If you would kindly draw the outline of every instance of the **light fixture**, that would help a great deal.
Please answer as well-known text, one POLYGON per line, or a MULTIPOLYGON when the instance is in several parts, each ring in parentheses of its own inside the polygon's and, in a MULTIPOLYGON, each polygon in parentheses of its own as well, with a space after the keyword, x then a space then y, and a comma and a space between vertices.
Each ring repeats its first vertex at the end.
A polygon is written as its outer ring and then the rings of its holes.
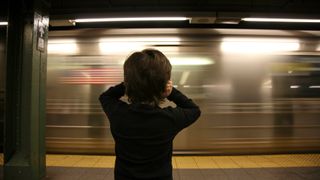
POLYGON ((235 18, 229 17, 231 18, 225 17, 220 17, 216 19, 215 23, 220 24, 239 24, 239 23, 241 20, 241 18, 235 18))
POLYGON ((309 86, 309 88, 320 88, 320 85, 312 85, 314 86, 309 86))
POLYGON ((0 26, 4 26, 8 25, 8 22, 6 22, 0 21, 0 26))
POLYGON ((240 20, 244 21, 255 22, 280 22, 297 23, 320 23, 320 19, 299 19, 283 18, 243 18, 240 20))
POLYGON ((99 22, 119 22, 136 21, 183 21, 188 20, 191 18, 183 17, 127 17, 125 18, 92 18, 80 19, 70 20, 78 23, 82 23, 99 22))
POLYGON ((290 88, 292 89, 296 89, 300 87, 299 85, 291 85, 290 88))
POLYGON ((216 17, 192 17, 189 19, 189 23, 192 24, 214 24, 216 20, 216 17))
POLYGON ((62 27, 71 26, 75 26, 75 22, 70 20, 51 20, 50 22, 50 26, 55 27, 64 26, 62 27))

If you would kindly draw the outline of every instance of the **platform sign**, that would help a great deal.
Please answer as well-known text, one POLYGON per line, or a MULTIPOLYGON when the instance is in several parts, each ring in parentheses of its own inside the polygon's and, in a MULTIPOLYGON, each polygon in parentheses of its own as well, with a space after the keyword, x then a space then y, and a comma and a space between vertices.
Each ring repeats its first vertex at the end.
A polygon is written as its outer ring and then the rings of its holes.
POLYGON ((39 19, 38 23, 37 40, 37 50, 41 51, 42 53, 45 49, 45 35, 46 35, 49 22, 49 21, 48 17, 43 17, 39 19))

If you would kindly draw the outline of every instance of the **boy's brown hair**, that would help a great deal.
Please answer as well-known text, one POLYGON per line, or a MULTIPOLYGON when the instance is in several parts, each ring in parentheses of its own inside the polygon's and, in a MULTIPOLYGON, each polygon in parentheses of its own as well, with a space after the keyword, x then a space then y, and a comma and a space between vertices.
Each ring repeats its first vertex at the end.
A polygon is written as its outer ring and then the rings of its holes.
POLYGON ((163 95, 166 85, 168 81, 171 77, 171 71, 172 67, 169 61, 165 55, 161 52, 157 50, 153 49, 146 49, 142 51, 134 53, 128 57, 124 64, 124 81, 126 88, 126 93, 130 102, 133 103, 145 103, 154 105, 158 106, 160 102, 164 99, 163 95))

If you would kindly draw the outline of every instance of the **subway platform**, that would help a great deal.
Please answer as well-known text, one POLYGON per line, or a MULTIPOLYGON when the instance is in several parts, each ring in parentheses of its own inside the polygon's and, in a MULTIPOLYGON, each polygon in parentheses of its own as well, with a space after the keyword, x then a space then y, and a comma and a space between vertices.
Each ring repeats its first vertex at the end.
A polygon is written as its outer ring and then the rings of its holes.
MULTIPOLYGON (((320 154, 281 154, 279 155, 249 155, 227 156, 174 156, 172 160, 174 180, 253 180, 320 180, 320 154)), ((46 156, 47 171, 46 180, 112 180, 115 156, 81 155, 60 155, 50 154, 46 156)), ((3 176, 1 167, 1 177, 3 176)), ((4 161, 1 158, 1 163, 4 161)))

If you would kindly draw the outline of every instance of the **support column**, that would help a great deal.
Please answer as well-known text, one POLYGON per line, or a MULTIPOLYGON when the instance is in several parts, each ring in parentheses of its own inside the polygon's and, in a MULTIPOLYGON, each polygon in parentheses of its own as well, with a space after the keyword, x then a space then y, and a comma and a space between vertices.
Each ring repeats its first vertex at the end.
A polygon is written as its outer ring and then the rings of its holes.
POLYGON ((48 22, 48 9, 49 3, 45 0, 9 0, 9 7, 8 33, 7 44, 7 57, 6 90, 5 101, 6 105, 5 110, 5 127, 4 150, 4 178, 9 180, 24 179, 36 180, 45 178, 45 105, 46 73, 48 22))

